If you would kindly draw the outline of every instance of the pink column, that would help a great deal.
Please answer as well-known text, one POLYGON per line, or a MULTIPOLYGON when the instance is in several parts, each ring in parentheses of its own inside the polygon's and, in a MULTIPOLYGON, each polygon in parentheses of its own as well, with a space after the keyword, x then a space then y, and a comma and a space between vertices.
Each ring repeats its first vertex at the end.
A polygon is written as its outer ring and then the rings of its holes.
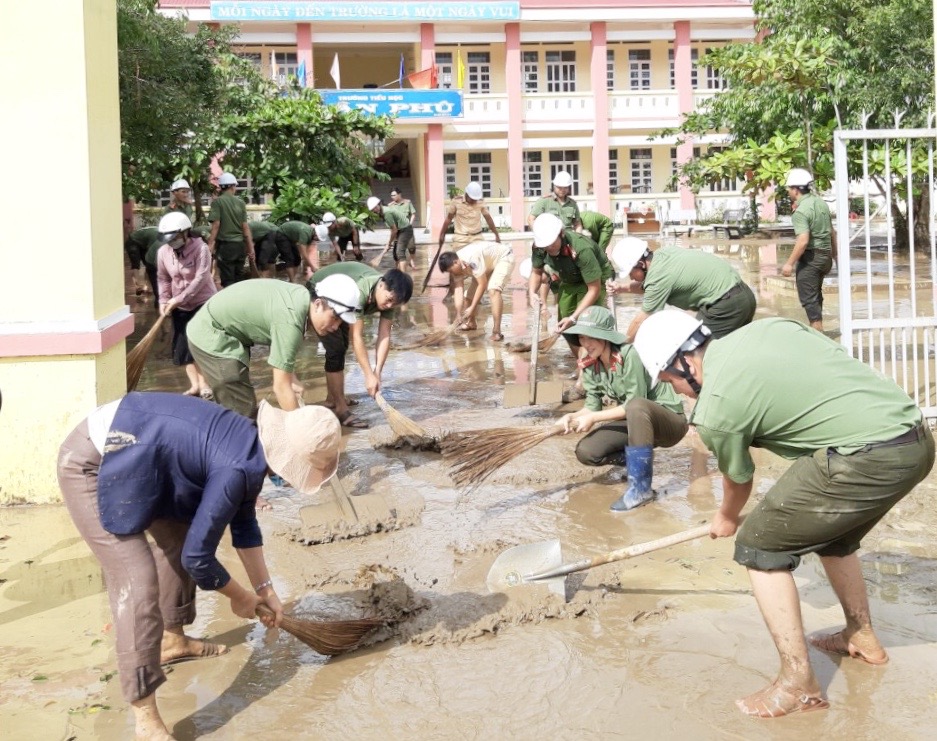
MULTIPOLYGON (((676 21, 674 25, 675 36, 674 47, 674 73, 680 114, 690 113, 694 108, 694 93, 692 85, 692 69, 690 21, 676 21)), ((684 209, 694 209, 694 196, 691 190, 685 183, 681 182, 679 189, 680 197, 680 207, 684 209)), ((680 164, 690 161, 693 155, 693 142, 691 138, 677 147, 677 160, 680 164)))
POLYGON ((523 231, 526 224, 526 213, 524 200, 523 177, 523 90, 521 75, 521 58, 520 27, 518 23, 505 24, 506 46, 506 67, 505 71, 508 102, 508 183, 512 230, 523 231))
POLYGON ((299 23, 296 25, 297 47, 297 61, 300 65, 305 61, 306 79, 299 82, 305 86, 314 87, 314 82, 313 55, 311 25, 307 23, 299 23))
POLYGON ((611 203, 609 185, 609 127, 607 77, 607 28, 605 22, 593 22, 590 27, 592 39, 591 58, 591 79, 594 107, 594 147, 592 152, 593 170, 593 185, 597 211, 606 214, 610 214, 611 203))
POLYGON ((424 70, 435 64, 435 45, 434 26, 428 22, 420 25, 420 41, 421 49, 419 70, 424 70))
POLYGON ((438 234, 438 230, 441 226, 446 208, 445 180, 443 160, 444 144, 442 124, 428 124, 425 136, 425 179, 424 184, 429 210, 429 220, 427 224, 431 234, 438 234))

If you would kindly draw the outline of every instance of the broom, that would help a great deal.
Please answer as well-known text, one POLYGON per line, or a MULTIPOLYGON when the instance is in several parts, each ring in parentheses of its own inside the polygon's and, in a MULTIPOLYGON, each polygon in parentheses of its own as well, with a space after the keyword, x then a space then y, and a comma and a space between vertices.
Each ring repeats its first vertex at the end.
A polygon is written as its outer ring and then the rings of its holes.
MULTIPOLYGON (((545 352, 552 348, 556 343, 561 335, 557 333, 552 333, 544 339, 540 340, 538 347, 538 352, 545 352)), ((532 342, 517 341, 519 342, 508 343, 507 348, 510 352, 519 353, 530 352, 532 348, 532 342)))
MULTIPOLYGON (((367 618, 333 621, 317 621, 300 619, 284 615, 279 627, 295 637, 320 654, 333 656, 353 649, 367 633, 385 624, 385 620, 378 618, 367 618)), ((275 614, 265 605, 261 604, 256 609, 257 616, 272 616, 275 614)))
POLYGON ((156 342, 159 329, 166 315, 160 314, 151 328, 135 347, 126 355, 127 392, 133 391, 138 384, 145 366, 148 354, 152 346, 156 342))
POLYGON ((440 442, 440 448, 443 458, 449 462, 450 475, 457 486, 476 486, 518 455, 529 450, 550 437, 564 433, 563 426, 552 425, 548 427, 509 427, 448 433, 440 442))
POLYGON ((374 398, 380 408, 385 415, 389 425, 393 432, 399 437, 410 437, 425 438, 429 437, 428 433, 420 425, 396 410, 388 403, 380 393, 377 393, 374 398))
POLYGON ((398 350, 409 350, 436 345, 450 336, 460 327, 464 320, 460 318, 444 329, 434 331, 428 334, 419 341, 395 348, 398 350))

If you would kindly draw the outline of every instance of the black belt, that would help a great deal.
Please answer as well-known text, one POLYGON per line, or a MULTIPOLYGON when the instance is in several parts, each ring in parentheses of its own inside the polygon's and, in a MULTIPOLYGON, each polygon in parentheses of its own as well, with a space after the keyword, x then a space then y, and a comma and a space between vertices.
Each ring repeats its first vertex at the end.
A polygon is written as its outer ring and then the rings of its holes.
POLYGON ((885 448, 898 446, 919 441, 924 438, 925 432, 924 427, 924 423, 920 423, 906 432, 888 441, 871 443, 865 446, 863 450, 868 451, 879 448, 885 448))

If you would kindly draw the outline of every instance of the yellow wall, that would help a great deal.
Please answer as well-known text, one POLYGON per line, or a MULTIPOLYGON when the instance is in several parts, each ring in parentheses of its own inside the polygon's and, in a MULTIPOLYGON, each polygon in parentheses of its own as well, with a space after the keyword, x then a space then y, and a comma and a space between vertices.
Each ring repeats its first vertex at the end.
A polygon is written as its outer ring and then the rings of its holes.
MULTIPOLYGON (((35 38, 22 31, 35 25, 35 6, 31 3, 7 3, 0 32, 0 87, 3 91, 4 131, 4 180, 17 186, 3 200, 16 203, 16 218, 7 221, 0 258, 0 330, 9 336, 11 325, 36 335, 49 331, 49 322, 93 324, 124 307, 117 70, 116 11, 115 0, 49 0, 43 4, 42 41, 50 51, 50 67, 42 74, 24 74, 24 64, 36 56, 35 38)), ((54 451, 73 425, 97 405, 118 397, 125 389, 123 341, 101 356, 0 359, 0 384, 4 405, 0 415, 0 501, 49 501, 57 498, 54 451)))

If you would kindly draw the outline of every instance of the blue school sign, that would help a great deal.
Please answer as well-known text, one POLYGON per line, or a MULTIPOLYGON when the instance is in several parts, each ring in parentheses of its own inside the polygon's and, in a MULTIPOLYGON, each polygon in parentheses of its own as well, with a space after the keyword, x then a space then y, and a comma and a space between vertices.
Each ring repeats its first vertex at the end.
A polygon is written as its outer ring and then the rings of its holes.
POLYGON ((248 0, 213 0, 210 5, 210 16, 212 21, 235 21, 333 22, 362 21, 374 22, 475 21, 505 21, 520 20, 519 2, 342 2, 305 2, 295 1, 283 2, 248 0))
POLYGON ((360 90, 319 90, 325 103, 349 110, 357 110, 373 115, 386 115, 393 116, 399 120, 430 119, 446 119, 462 116, 462 91, 443 89, 417 90, 379 90, 364 89, 360 90))

